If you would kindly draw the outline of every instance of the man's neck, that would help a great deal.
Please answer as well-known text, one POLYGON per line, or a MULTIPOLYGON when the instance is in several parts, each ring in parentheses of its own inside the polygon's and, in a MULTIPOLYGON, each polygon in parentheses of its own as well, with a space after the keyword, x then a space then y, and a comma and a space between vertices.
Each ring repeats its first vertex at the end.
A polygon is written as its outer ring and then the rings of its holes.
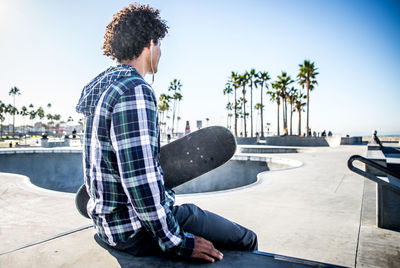
POLYGON ((148 64, 146 64, 145 57, 143 53, 139 56, 139 57, 132 60, 123 60, 119 63, 131 66, 135 68, 143 78, 144 78, 147 73, 148 73, 148 64))

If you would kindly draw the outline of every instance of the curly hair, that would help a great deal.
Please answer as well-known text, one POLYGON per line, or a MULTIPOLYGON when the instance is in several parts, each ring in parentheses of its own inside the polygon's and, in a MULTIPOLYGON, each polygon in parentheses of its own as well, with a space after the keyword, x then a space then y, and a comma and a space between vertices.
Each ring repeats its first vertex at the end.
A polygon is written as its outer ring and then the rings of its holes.
POLYGON ((168 27, 165 21, 161 20, 159 14, 159 10, 151 8, 149 5, 142 5, 135 3, 126 8, 122 9, 118 13, 114 15, 112 21, 107 25, 103 47, 104 55, 111 57, 114 61, 116 59, 120 62, 123 60, 131 60, 136 58, 140 55, 144 48, 149 46, 151 39, 156 45, 160 39, 164 38, 168 31, 168 27))

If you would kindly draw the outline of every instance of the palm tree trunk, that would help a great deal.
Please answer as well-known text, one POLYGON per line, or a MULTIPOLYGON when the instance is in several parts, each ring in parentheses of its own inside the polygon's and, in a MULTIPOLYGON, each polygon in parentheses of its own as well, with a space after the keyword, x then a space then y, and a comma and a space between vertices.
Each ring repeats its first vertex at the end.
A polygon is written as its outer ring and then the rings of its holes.
POLYGON ((226 125, 227 127, 225 128, 229 129, 229 111, 227 115, 227 120, 226 125))
POLYGON ((253 137, 253 103, 252 99, 253 101, 252 96, 252 85, 251 87, 251 137, 253 137))
MULTIPOLYGON (((13 136, 12 139, 14 139, 15 133, 15 111, 13 114, 13 126, 12 130, 13 128, 12 132, 13 136)), ((14 99, 13 103, 14 109, 15 107, 15 95, 13 96, 14 98, 12 99, 14 99)))
POLYGON ((246 108, 245 110, 246 105, 245 92, 245 86, 243 86, 243 110, 244 126, 244 137, 247 137, 247 133, 246 120, 246 108))
POLYGON ((261 138, 264 138, 263 118, 263 84, 261 84, 261 138))
POLYGON ((260 112, 257 112, 256 126, 256 134, 258 132, 259 134, 258 129, 258 122, 260 114, 260 112))
POLYGON ((310 135, 309 122, 309 81, 308 78, 306 82, 307 84, 307 131, 306 135, 308 136, 310 135))
POLYGON ((284 101, 285 103, 285 122, 286 134, 288 130, 288 118, 287 105, 287 101, 286 96, 284 101))
POLYGON ((235 87, 234 94, 234 102, 235 100, 234 107, 234 127, 235 137, 239 136, 237 134, 237 102, 236 89, 235 87))
POLYGON ((291 102, 290 107, 291 107, 290 110, 291 114, 290 115, 290 135, 292 135, 292 121, 293 109, 292 105, 293 106, 291 102))
POLYGON ((299 112, 299 116, 298 129, 298 134, 300 137, 301 133, 301 108, 297 111, 299 112))
POLYGON ((287 129, 287 119, 286 115, 287 111, 286 106, 286 101, 283 97, 282 99, 283 107, 282 111, 283 109, 282 113, 283 117, 283 128, 286 129, 287 129))
POLYGON ((280 136, 280 123, 279 120, 280 122, 279 117, 279 106, 280 106, 278 102, 277 109, 278 107, 277 114, 277 135, 280 136))
POLYGON ((175 132, 174 125, 175 118, 176 106, 176 100, 174 100, 173 112, 172 127, 172 134, 173 136, 175 132))

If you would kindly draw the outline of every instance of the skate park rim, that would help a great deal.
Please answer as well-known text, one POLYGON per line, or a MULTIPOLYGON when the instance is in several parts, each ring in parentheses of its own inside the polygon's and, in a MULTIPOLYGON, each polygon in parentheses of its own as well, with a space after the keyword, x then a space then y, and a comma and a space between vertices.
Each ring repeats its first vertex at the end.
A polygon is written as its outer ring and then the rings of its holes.
MULTIPOLYGON (((228 161, 252 161, 265 162, 267 166, 270 164, 276 164, 284 166, 283 168, 274 169, 261 172, 257 174, 256 181, 245 185, 230 189, 195 193, 184 193, 176 194, 177 196, 196 197, 226 194, 241 191, 255 187, 263 182, 262 175, 276 172, 289 170, 303 166, 304 163, 294 159, 278 157, 271 157, 270 155, 250 153, 237 153, 228 161)), ((62 147, 60 148, 39 148, 31 149, 21 148, 5 149, 0 151, 3 154, 27 154, 42 153, 46 154, 59 153, 82 153, 82 148, 77 148, 62 147)), ((35 192, 38 192, 49 195, 55 195, 68 196, 73 196, 76 194, 72 192, 52 190, 39 186, 32 182, 30 177, 27 175, 17 173, 0 171, 0 173, 17 175, 22 178, 21 184, 25 185, 29 189, 35 192)))

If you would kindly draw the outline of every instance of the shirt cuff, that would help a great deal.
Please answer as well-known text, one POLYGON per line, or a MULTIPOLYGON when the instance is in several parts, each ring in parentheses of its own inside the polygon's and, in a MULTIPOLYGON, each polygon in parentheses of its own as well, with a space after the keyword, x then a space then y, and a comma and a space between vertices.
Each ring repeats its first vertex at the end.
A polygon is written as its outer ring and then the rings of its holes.
POLYGON ((180 245, 178 245, 175 249, 176 254, 180 256, 189 258, 192 256, 194 249, 195 244, 194 239, 194 235, 190 233, 184 232, 184 236, 180 245))

